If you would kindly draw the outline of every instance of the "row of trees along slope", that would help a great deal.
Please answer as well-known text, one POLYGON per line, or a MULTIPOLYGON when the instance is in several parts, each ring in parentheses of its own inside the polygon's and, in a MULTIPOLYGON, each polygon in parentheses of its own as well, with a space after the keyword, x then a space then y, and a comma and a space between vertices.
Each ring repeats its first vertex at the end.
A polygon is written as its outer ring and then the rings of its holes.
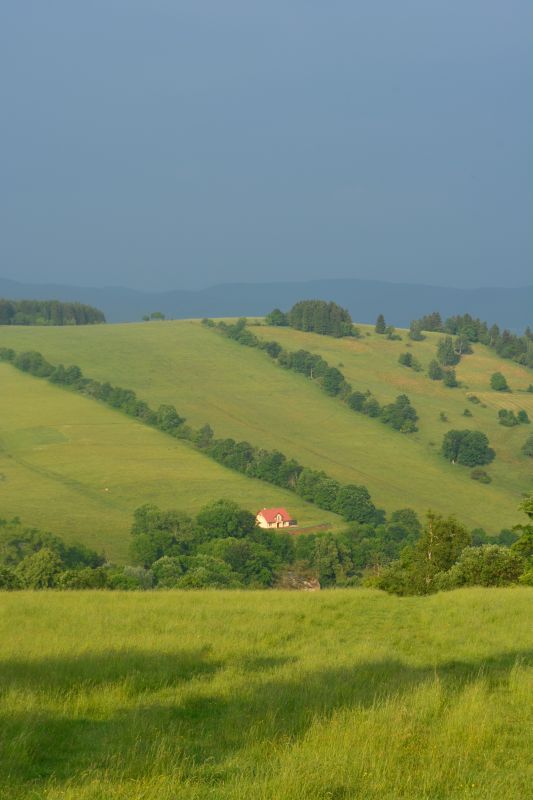
POLYGON ((281 367, 302 374, 318 383, 325 393, 342 401, 352 410, 380 420, 382 422, 405 434, 416 432, 418 416, 407 395, 399 394, 393 403, 381 405, 370 391, 354 391, 338 367, 332 367, 320 356, 305 350, 285 351, 277 341, 263 341, 247 328, 247 319, 242 318, 232 325, 222 321, 216 325, 213 320, 205 318, 201 321, 206 327, 214 328, 223 335, 242 345, 263 350, 281 367))
POLYGON ((292 491, 320 508, 340 514, 346 519, 367 522, 382 518, 383 512, 375 508, 366 486, 353 484, 343 485, 323 472, 305 468, 295 460, 276 450, 269 451, 246 442, 215 438, 213 428, 208 424, 196 430, 185 424, 185 418, 179 415, 174 406, 165 403, 156 410, 137 397, 134 391, 85 377, 78 365, 67 366, 50 364, 39 352, 26 352, 17 354, 13 349, 0 347, 0 360, 11 364, 22 371, 95 400, 99 401, 167 434, 189 442, 196 448, 221 464, 252 478, 256 478, 292 491))
POLYGON ((99 324, 107 322, 102 311, 89 305, 73 302, 63 302, 55 300, 21 300, 17 301, 0 298, 0 325, 49 325, 54 326, 99 324))

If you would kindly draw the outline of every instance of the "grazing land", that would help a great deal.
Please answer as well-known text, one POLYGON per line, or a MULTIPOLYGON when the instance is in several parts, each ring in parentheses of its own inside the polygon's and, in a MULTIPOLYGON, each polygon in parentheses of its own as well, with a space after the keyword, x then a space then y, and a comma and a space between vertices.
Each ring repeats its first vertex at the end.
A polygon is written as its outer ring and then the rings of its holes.
POLYGON ((199 800, 210 797, 222 800, 307 800, 321 798, 384 800, 524 800, 531 797, 533 729, 533 630, 531 626, 531 588, 471 589, 420 598, 399 599, 368 590, 340 590, 319 593, 279 592, 184 592, 132 593, 52 592, 3 594, 0 610, 0 683, 2 692, 0 738, 0 794, 4 800, 199 800))
POLYGON ((0 366, 0 517, 9 518, 18 515, 25 524, 52 531, 70 541, 81 541, 119 562, 127 559, 133 510, 148 501, 164 508, 182 508, 193 514, 204 505, 218 498, 231 499, 254 511, 266 505, 287 505, 303 527, 326 523, 337 529, 342 521, 337 515, 317 508, 291 493, 257 480, 247 478, 198 453, 189 445, 132 420, 125 415, 42 380, 23 374, 6 363, 0 366))
MULTIPOLYGON (((372 391, 380 402, 391 402, 399 393, 407 393, 420 416, 417 433, 403 435, 325 395, 316 384, 304 377, 277 367, 264 352, 241 346, 200 325, 198 320, 75 328, 0 328, 1 345, 21 350, 39 350, 51 362, 77 363, 87 375, 133 389, 153 406, 170 402, 196 427, 209 421, 218 437, 234 437, 268 449, 278 449, 306 466, 323 470, 341 482, 367 485, 375 504, 389 511, 409 505, 422 515, 429 507, 444 514, 454 512, 468 527, 482 527, 492 534, 521 521, 517 506, 531 487, 531 461, 520 450, 530 430, 525 424, 510 429, 498 424, 497 411, 501 408, 525 409, 533 419, 533 394, 526 391, 533 373, 511 361, 502 360, 483 345, 473 345, 474 353, 463 357, 456 371, 462 387, 451 389, 429 379, 425 371, 434 355, 440 334, 428 334, 423 342, 409 342, 404 331, 400 342, 375 334, 369 326, 361 326, 362 339, 335 339, 285 328, 253 327, 254 332, 292 349, 303 348, 321 354, 331 365, 340 367, 355 389, 372 391), (446 462, 439 453, 443 433, 452 428, 480 429, 487 434, 497 459, 486 469, 493 481, 486 486, 470 479, 468 468, 446 462), (513 390, 511 394, 492 391, 489 387, 491 373, 501 370, 513 390), (398 357, 408 346, 425 370, 419 373, 398 364, 398 357), (466 397, 475 393, 481 402, 474 406, 466 397), (462 416, 467 407, 473 416, 462 416)), ((301 516, 296 497, 270 487, 266 505, 274 495, 301 516)), ((206 485, 212 466, 208 459, 191 453, 190 463, 203 464, 206 485)), ((221 494, 216 482, 204 488, 212 500, 221 494)), ((188 493, 185 486, 181 496, 177 489, 170 504, 176 508, 188 493)), ((44 383, 31 379, 35 398, 45 391, 44 383)), ((36 401, 32 427, 47 426, 39 420, 39 405, 36 401)), ((315 510, 310 523, 325 521, 328 514, 315 510)), ((189 459, 183 462, 183 481, 187 476, 189 459)), ((141 434, 162 441, 153 431, 141 434)), ((247 504, 247 495, 244 491, 238 499, 247 504)), ((121 419, 124 430, 134 424, 121 419)), ((139 493, 139 502, 150 498, 139 493)))

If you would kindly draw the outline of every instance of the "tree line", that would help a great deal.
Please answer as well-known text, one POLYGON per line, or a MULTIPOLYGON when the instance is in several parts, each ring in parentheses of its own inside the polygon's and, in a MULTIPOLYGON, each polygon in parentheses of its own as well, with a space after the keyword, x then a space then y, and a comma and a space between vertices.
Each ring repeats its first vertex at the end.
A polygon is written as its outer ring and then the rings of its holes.
POLYGON ((51 365, 40 352, 32 351, 18 354, 10 348, 0 348, 0 361, 4 361, 23 371, 101 402, 165 433, 190 442, 194 447, 228 468, 294 492, 320 508, 338 513, 346 519, 366 522, 381 519, 383 513, 375 507, 366 486, 352 484, 343 485, 323 472, 307 469, 278 450, 271 451, 254 446, 247 442, 215 438, 213 429, 207 424, 196 430, 186 424, 186 419, 178 413, 173 405, 163 404, 156 410, 137 397, 134 391, 85 377, 78 366, 51 365))
POLYGON ((130 564, 124 567, 109 562, 106 557, 82 545, 66 545, 60 537, 21 525, 19 520, 0 520, 0 589, 115 589, 126 590, 229 588, 249 589, 298 587, 303 580, 318 580, 321 587, 371 586, 398 595, 423 595, 464 586, 502 586, 516 583, 533 584, 533 495, 521 506, 531 521, 490 539, 481 528, 470 532, 453 517, 443 517, 429 512, 424 527, 412 509, 403 509, 392 513, 389 520, 350 524, 340 533, 327 532, 297 536, 257 528, 254 515, 231 500, 219 500, 207 505, 194 517, 177 510, 162 510, 150 503, 135 510, 131 531, 130 564))
POLYGON ((490 326, 485 322, 468 314, 452 316, 443 321, 439 312, 436 311, 411 322, 409 337, 415 340, 423 339, 423 331, 440 332, 456 337, 460 356, 462 346, 468 348, 470 343, 479 342, 494 350, 500 357, 513 360, 529 368, 533 368, 533 333, 528 326, 522 335, 513 334, 507 329, 502 330, 495 324, 490 326))
POLYGON ((0 298, 0 325, 52 325, 57 326, 98 324, 107 322, 103 312, 91 306, 75 302, 63 302, 55 300, 25 300, 15 301, 0 298))
POLYGON ((470 532, 453 517, 444 518, 432 513, 428 513, 427 522, 417 542, 402 549, 399 559, 392 562, 373 578, 369 578, 367 584, 398 595, 420 595, 467 586, 502 586, 517 583, 533 586, 533 495, 520 506, 529 518, 529 524, 516 526, 513 532, 502 532, 499 543, 489 543, 484 531, 470 532))
POLYGON ((244 317, 231 325, 222 321, 217 325, 211 320, 206 318, 201 322, 208 327, 214 328, 225 336, 242 345, 265 351, 280 367, 294 371, 316 381, 326 394, 340 399, 352 410, 377 419, 403 433, 416 432, 418 416, 407 395, 400 394, 393 403, 381 405, 370 391, 354 391, 339 368, 330 366, 321 356, 305 350, 287 351, 277 341, 266 341, 256 336, 247 326, 247 321, 244 317))

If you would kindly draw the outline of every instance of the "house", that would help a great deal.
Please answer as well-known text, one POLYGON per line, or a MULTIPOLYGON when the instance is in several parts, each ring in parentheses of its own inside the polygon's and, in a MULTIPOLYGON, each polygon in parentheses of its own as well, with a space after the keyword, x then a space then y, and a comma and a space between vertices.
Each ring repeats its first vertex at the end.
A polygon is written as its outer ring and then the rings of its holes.
POLYGON ((285 508, 264 508, 256 514, 256 521, 259 527, 264 528, 282 528, 296 525, 298 522, 289 515, 285 508))

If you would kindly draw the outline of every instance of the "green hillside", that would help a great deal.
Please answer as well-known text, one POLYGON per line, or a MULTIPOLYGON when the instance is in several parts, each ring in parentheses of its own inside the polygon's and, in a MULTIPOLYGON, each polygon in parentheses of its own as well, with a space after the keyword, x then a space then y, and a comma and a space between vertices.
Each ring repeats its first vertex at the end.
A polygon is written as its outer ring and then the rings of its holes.
POLYGON ((0 611, 0 682, 3 688, 0 734, 0 794, 3 800, 298 800, 524 800, 531 797, 533 716, 531 588, 471 589, 419 598, 398 598, 367 590, 338 590, 334 592, 52 592, 4 593, 0 611))
POLYGON ((121 413, 35 378, 23 374, 7 364, 0 364, 0 517, 20 516, 24 523, 52 531, 70 540, 80 540, 120 560, 126 559, 133 510, 142 503, 151 502, 166 508, 179 508, 195 513, 203 505, 221 497, 233 499, 253 511, 266 505, 286 505, 303 526, 329 522, 337 528, 341 518, 310 505, 293 494, 260 481, 249 479, 219 465, 187 445, 130 419, 121 413))
MULTIPOLYGON (((339 366, 356 389, 369 389, 384 403, 403 391, 409 395, 420 416, 418 433, 405 436, 374 420, 353 412, 304 377, 280 369, 263 352, 243 347, 192 321, 71 328, 0 328, 0 345, 22 350, 39 350, 52 362, 77 363, 88 375, 133 389, 152 405, 170 402, 196 426, 209 421, 218 436, 229 436, 271 449, 275 447, 309 467, 322 469, 343 482, 363 483, 368 487, 376 504, 389 510, 410 505, 422 514, 430 507, 440 512, 454 512, 467 524, 494 532, 520 521, 516 507, 533 482, 531 461, 519 451, 531 428, 524 424, 510 429, 497 424, 497 408, 525 408, 533 420, 533 394, 524 391, 533 379, 533 373, 512 362, 501 359, 482 345, 474 345, 474 354, 464 356, 456 371, 464 387, 450 389, 398 364, 398 355, 406 350, 407 339, 392 342, 363 326, 364 339, 334 339, 284 328, 255 327, 256 334, 277 340, 290 349, 304 348, 320 354, 333 366, 339 366), (493 480, 488 486, 470 480, 468 468, 448 463, 438 454, 443 435, 449 428, 473 428, 485 431, 498 456, 487 469, 493 480), (502 371, 514 391, 509 395, 489 390, 490 374, 497 370, 502 371), (475 393, 487 408, 467 402, 469 393, 475 393), (448 422, 439 421, 440 411, 448 416, 448 422), (465 407, 472 411, 473 417, 463 417, 465 407)), ((429 334, 424 342, 412 342, 409 350, 426 367, 434 354, 439 334, 429 334)))

